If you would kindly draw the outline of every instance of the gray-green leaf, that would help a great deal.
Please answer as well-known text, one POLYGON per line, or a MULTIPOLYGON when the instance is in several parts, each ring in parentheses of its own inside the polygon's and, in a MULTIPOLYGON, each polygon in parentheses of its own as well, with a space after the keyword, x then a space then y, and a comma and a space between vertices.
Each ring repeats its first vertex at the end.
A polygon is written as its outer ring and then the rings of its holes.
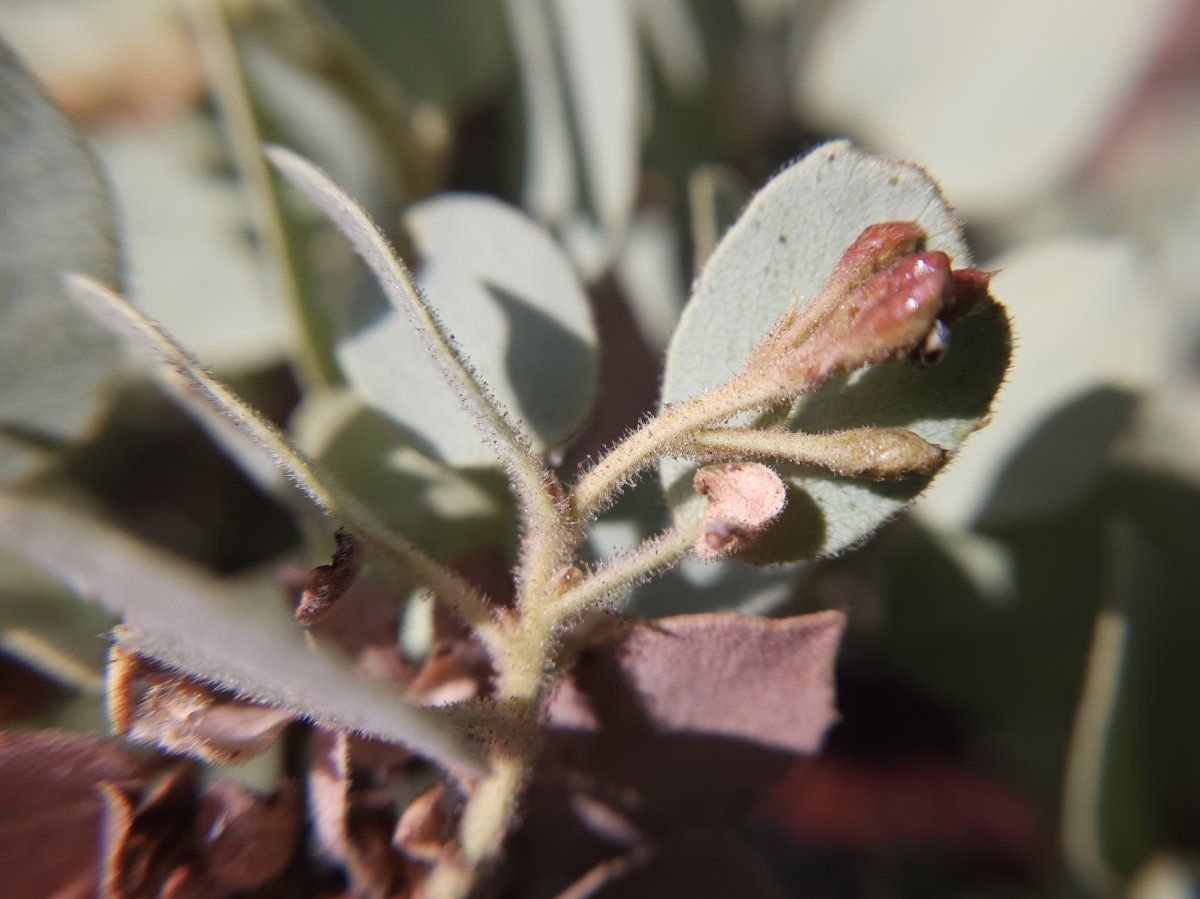
MULTIPOLYGON (((725 382, 738 372, 758 342, 794 299, 802 305, 817 295, 843 252, 866 226, 885 221, 917 221, 928 235, 927 248, 946 252, 959 268, 971 264, 958 227, 936 184, 917 166, 863 153, 842 141, 824 145, 778 175, 753 200, 707 262, 669 349, 662 397, 664 404, 679 402, 725 382)), ((795 430, 824 431, 863 426, 903 427, 952 452, 983 421, 1009 361, 1009 334, 1004 312, 990 304, 954 324, 947 358, 927 370, 896 360, 834 380, 798 401, 787 423, 795 430)), ((882 484, 839 477, 796 465, 779 465, 791 488, 784 516, 756 548, 755 562, 776 562, 830 555, 853 545, 911 501, 927 483, 926 477, 882 484)), ((690 485, 694 465, 668 460, 660 467, 669 502, 677 515, 699 502, 690 485)))
MULTIPOLYGON (((563 444, 586 420, 596 388, 596 338, 588 301, 566 257, 546 233, 518 211, 490 198, 460 195, 440 197, 412 206, 403 220, 422 259, 415 276, 432 305, 503 407, 519 420, 539 451, 563 444)), ((421 339, 402 316, 374 291, 360 296, 351 310, 351 334, 338 346, 339 359, 355 387, 374 406, 413 433, 416 443, 448 463, 462 465, 493 464, 494 456, 481 439, 471 415, 464 411, 439 372, 430 364, 421 339)))
POLYGON ((84 271, 110 283, 116 281, 120 272, 117 226, 111 198, 94 157, 63 113, 54 105, 7 45, 0 44, 0 386, 0 479, 17 478, 81 435, 94 420, 121 354, 115 340, 95 329, 66 298, 60 283, 63 270, 84 271))
POLYGON ((625 2, 598 3, 575 0, 508 0, 506 7, 522 77, 527 129, 525 204, 560 233, 578 264, 589 276, 600 273, 610 262, 619 248, 634 205, 639 144, 638 101, 639 67, 633 16, 625 2))
POLYGON ((82 607, 70 592, 19 557, 7 552, 0 552, 0 650, 61 683, 92 695, 103 693, 103 675, 108 645, 107 632, 114 622, 111 617, 95 606, 82 607))
POLYGON ((356 675, 347 661, 313 649, 290 620, 275 585, 262 577, 223 582, 148 548, 109 527, 43 501, 0 495, 0 543, 113 612, 122 614, 127 629, 122 642, 144 654, 243 695, 331 724, 398 741, 445 765, 479 772, 483 768, 477 753, 451 724, 431 710, 412 705, 394 690, 356 675))
POLYGON ((1008 214, 1045 197, 1089 159, 1158 53, 1180 11, 1173 0, 1073 0, 1047 5, 1034 0, 989 4, 971 9, 955 0, 932 0, 898 5, 887 0, 859 0, 831 5, 797 74, 798 99, 809 119, 830 130, 859 133, 874 146, 923 160, 935 168, 958 203, 976 216, 1008 214), (1009 54, 1019 46, 1023 64, 1013 67, 1009 54), (917 45, 937 51, 913 52, 917 45), (1078 25, 1087 16, 1088 28, 1078 25))

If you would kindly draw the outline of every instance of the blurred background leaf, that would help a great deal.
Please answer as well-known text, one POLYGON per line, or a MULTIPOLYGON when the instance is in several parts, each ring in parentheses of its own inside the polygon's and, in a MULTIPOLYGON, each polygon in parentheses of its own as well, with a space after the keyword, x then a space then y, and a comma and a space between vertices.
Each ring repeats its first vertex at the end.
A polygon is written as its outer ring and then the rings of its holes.
POLYGON ((630 4, 624 0, 599 5, 581 0, 506 0, 505 7, 520 67, 526 125, 524 202, 535 214, 552 225, 584 274, 593 277, 608 267, 622 243, 634 200, 640 135, 638 116, 639 59, 630 4))
POLYGON ((106 180, 84 140, 7 45, 0 42, 0 193, 5 198, 0 206, 0 384, 0 479, 11 480, 69 446, 93 423, 113 384, 121 354, 114 341, 82 320, 61 286, 61 274, 68 270, 84 271, 114 284, 122 275, 117 219, 106 180))
POLYGON ((984 218, 1007 214, 1040 201, 1085 161, 1108 126, 1112 109, 1129 98, 1132 82, 1144 71, 1182 5, 1175 0, 1057 3, 1051 11, 1036 3, 1008 3, 983 9, 966 7, 951 0, 935 0, 899 7, 875 0, 853 0, 833 8, 796 79, 799 110, 832 128, 851 131, 870 144, 928 165, 967 215, 984 218), (1063 39, 1086 19, 1092 23, 1086 40, 1063 39), (912 49, 937 46, 941 52, 913 55, 912 49), (948 69, 961 74, 945 79, 948 69))

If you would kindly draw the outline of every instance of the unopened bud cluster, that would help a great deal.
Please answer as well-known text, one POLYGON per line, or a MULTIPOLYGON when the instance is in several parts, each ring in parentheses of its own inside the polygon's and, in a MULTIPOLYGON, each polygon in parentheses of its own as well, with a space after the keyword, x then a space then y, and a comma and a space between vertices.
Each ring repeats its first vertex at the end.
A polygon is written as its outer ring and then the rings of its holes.
POLYGON ((789 396, 808 392, 835 375, 897 357, 909 357, 922 361, 934 361, 945 352, 948 339, 947 325, 986 295, 990 274, 973 269, 954 270, 948 254, 924 250, 925 234, 915 222, 889 222, 868 227, 843 255, 822 292, 803 309, 788 311, 753 353, 743 376, 751 380, 769 379, 789 396))

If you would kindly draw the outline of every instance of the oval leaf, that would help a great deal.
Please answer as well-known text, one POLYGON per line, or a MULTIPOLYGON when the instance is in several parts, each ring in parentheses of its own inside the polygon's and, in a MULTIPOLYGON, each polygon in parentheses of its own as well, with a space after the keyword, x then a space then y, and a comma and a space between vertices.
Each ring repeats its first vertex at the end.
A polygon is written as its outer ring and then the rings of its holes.
POLYGON ((584 0, 509 0, 506 4, 521 71, 527 117, 526 205, 557 229, 585 273, 596 274, 612 261, 620 245, 634 205, 639 144, 638 99, 639 71, 634 21, 626 2, 595 3, 584 0))
POLYGON ((0 385, 0 479, 16 478, 87 429, 97 413, 121 354, 112 337, 99 332, 67 301, 60 283, 62 271, 83 271, 114 283, 120 272, 117 226, 111 198, 95 159, 73 126, 48 98, 7 45, 0 43, 0 238, 0 385))
POLYGON ((619 734, 651 726, 660 733, 682 731, 730 737, 805 755, 817 752, 828 729, 837 719, 833 670, 846 620, 841 612, 829 611, 777 620, 731 612, 679 616, 623 626, 591 644, 572 669, 555 682, 544 704, 549 727, 588 730, 604 725, 619 734), (620 701, 614 681, 621 683, 620 701))
POLYGON ((284 358, 291 338, 284 298, 269 278, 260 240, 247 240, 247 233, 257 233, 240 186, 228 169, 229 161, 220 153, 218 130, 198 115, 161 124, 125 129, 109 129, 96 145, 120 197, 136 301, 155 319, 168 323, 175 335, 209 364, 219 369, 253 369, 284 358))
MULTIPOLYGON (((516 210, 488 197, 443 196, 411 207, 403 221, 423 259, 416 278, 448 330, 470 354, 471 362, 501 404, 519 418, 540 451, 561 445, 585 422, 596 388, 596 338, 588 301, 567 259, 547 234, 516 210)), ((426 349, 407 321, 373 290, 359 295, 350 310, 350 335, 339 344, 338 357, 353 384, 371 404, 413 433, 427 451, 454 465, 493 465, 494 455, 480 438, 472 416, 463 410, 438 371, 428 363, 426 349)))
MULTIPOLYGON (((662 396, 664 404, 675 403, 724 383, 739 371, 761 339, 794 300, 802 307, 819 293, 842 254, 868 225, 886 221, 916 221, 927 234, 927 248, 946 252, 958 267, 971 263, 956 222, 933 180, 919 167, 866 154, 839 142, 825 145, 781 173, 758 194, 707 262, 669 349, 662 396)), ((904 428, 951 452, 982 423, 1008 364, 1009 336, 1006 317, 996 304, 985 304, 952 325, 947 358, 929 369, 894 360, 828 382, 796 403, 787 423, 793 431, 824 432, 865 426, 904 428)), ((885 484, 861 482, 792 463, 777 466, 790 488, 785 515, 755 548, 754 561, 761 564, 830 555, 854 544, 912 500, 929 481, 923 476, 885 484)), ((667 459, 660 467, 669 502, 677 516, 699 514, 699 499, 691 488, 693 465, 667 459)))
POLYGON ((0 806, 4 811, 0 825, 0 863, 6 871, 4 889, 10 896, 46 896, 71 897, 96 896, 102 849, 103 800, 96 789, 103 783, 122 783, 132 787, 154 782, 171 762, 160 757, 135 754, 111 742, 88 736, 52 731, 0 733, 0 806))
POLYGON ((194 397, 187 402, 194 406, 204 406, 227 416, 246 439, 261 448, 270 460, 322 511, 337 518, 381 554, 379 558, 396 567, 401 576, 433 589, 471 620, 479 620, 487 614, 474 589, 455 573, 433 561, 409 539, 389 529, 375 513, 319 468, 268 420, 210 374, 162 328, 144 316, 124 298, 90 278, 73 273, 64 279, 69 295, 104 328, 164 361, 194 397))
POLYGON ((1039 200, 1088 159, 1164 43, 1181 6, 1171 0, 1070 0, 1050 6, 1031 0, 969 8, 954 0, 928 0, 900 5, 883 0, 858 0, 833 6, 798 77, 799 100, 807 114, 835 132, 844 130, 860 134, 871 144, 930 163, 957 201, 974 214, 996 215, 1039 200), (937 52, 913 52, 916 46, 938 48, 937 52), (1023 63, 1011 65, 1017 47, 1023 63))

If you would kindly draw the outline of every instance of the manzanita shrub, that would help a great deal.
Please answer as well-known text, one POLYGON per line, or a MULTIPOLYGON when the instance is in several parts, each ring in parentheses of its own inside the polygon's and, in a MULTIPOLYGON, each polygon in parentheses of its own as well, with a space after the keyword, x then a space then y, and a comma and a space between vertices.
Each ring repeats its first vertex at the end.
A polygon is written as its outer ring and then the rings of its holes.
POLYGON ((337 868, 352 895, 452 897, 495 892, 582 895, 677 867, 755 895, 757 868, 708 829, 742 811, 799 756, 815 753, 836 717, 833 668, 845 619, 837 610, 774 620, 726 610, 643 621, 620 616, 630 590, 692 558, 766 566, 827 557, 858 544, 912 501, 984 421, 1009 363, 1010 329, 935 182, 920 168, 833 142, 785 168, 758 192, 707 259, 669 347, 658 411, 575 471, 550 462, 584 422, 595 388, 596 339, 584 291, 558 244, 518 212, 488 198, 435 197, 409 210, 407 221, 420 262, 414 276, 364 210, 314 165, 281 146, 265 150, 272 165, 340 230, 370 267, 390 306, 339 347, 339 364, 368 403, 449 464, 477 464, 482 446, 508 483, 517 517, 511 577, 475 578, 434 558, 418 533, 405 533, 211 374, 166 332, 116 291, 115 275, 70 252, 42 263, 77 305, 112 333, 158 358, 166 385, 184 404, 221 413, 326 516, 332 559, 309 572, 224 580, 183 566, 67 506, 16 489, 0 495, 0 542, 121 616, 108 665, 108 714, 117 733, 218 765, 250 758, 286 739, 302 747, 301 780, 281 779, 268 800, 222 781, 200 792, 189 769, 109 753, 64 738, 2 737, 6 759, 37 776, 39 756, 102 786, 100 807, 78 812, 80 829, 105 824, 102 871, 90 871, 112 895, 226 896, 256 890, 321 891, 296 879, 337 868), (657 475, 670 514, 663 529, 640 543, 606 553, 593 538, 597 522, 625 491, 652 489, 657 475), (440 638, 406 654, 396 641, 405 599, 410 608, 430 606, 440 638), (496 258, 447 267, 439 248, 469 235, 496 258), (479 336, 508 324, 507 344, 479 336), (290 604, 265 601, 284 581, 290 604))

